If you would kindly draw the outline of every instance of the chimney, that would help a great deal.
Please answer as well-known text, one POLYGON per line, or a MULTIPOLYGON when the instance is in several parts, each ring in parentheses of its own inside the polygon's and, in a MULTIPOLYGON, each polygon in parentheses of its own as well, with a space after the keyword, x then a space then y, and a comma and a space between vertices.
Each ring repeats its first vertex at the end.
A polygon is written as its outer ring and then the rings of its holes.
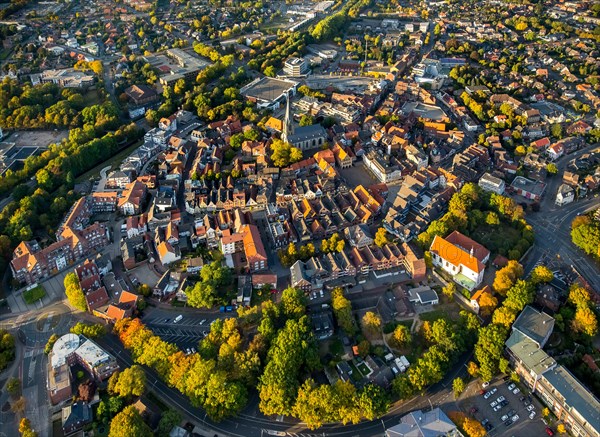
POLYGON ((471 258, 473 257, 473 253, 474 251, 473 247, 471 247, 470 252, 470 258, 471 258))

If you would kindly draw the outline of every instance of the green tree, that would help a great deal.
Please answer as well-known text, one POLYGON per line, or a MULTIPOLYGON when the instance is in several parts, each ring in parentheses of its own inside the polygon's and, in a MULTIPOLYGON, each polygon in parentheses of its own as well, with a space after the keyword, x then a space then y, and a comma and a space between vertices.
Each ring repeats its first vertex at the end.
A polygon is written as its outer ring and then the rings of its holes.
POLYGON ((124 398, 137 397, 141 396, 145 392, 146 376, 141 366, 137 365, 132 366, 120 372, 117 372, 111 376, 110 392, 118 395, 124 398))
POLYGON ((563 129, 561 124, 560 123, 556 123, 551 125, 551 133, 554 138, 561 139, 563 138, 563 129))
POLYGON ((453 380, 453 386, 454 396, 458 398, 461 393, 465 390, 465 384, 462 378, 458 377, 453 380))
POLYGON ((554 276, 551 270, 547 267, 543 265, 539 265, 532 271, 531 275, 531 279, 534 284, 547 283, 553 280, 554 276))
POLYGON ((215 287, 210 283, 202 282, 198 282, 193 286, 189 286, 185 291, 188 298, 188 303, 191 307, 198 308, 212 308, 217 303, 218 299, 215 287))
POLYGON ((69 332, 79 335, 83 335, 88 338, 96 338, 102 336, 106 334, 106 329, 103 325, 99 323, 95 324, 88 324, 83 322, 79 322, 71 328, 69 332))
POLYGON ((338 324, 343 331, 348 335, 354 335, 356 332, 356 328, 355 319, 352 313, 352 303, 344 295, 342 289, 338 287, 333 290, 331 295, 332 301, 332 307, 338 324))
POLYGON ((302 126, 309 126, 314 124, 314 120, 312 116, 307 114, 305 114, 300 118, 299 125, 302 126))
POLYGON ((64 280, 65 292, 68 300, 71 305, 76 308, 82 311, 87 311, 87 303, 85 297, 81 288, 79 284, 79 281, 75 273, 71 272, 66 275, 64 280))
POLYGON ((391 337, 392 342, 396 347, 400 348, 408 345, 411 341, 411 334, 409 328, 404 325, 398 324, 394 330, 391 337))
POLYGON ((378 335, 381 331, 382 321, 379 315, 371 311, 367 311, 364 315, 362 319, 362 323, 365 330, 369 335, 374 336, 378 335))
POLYGON ((454 282, 448 282, 442 289, 443 294, 449 298, 449 299, 453 299, 454 295, 457 291, 457 288, 454 282))
POLYGON ((516 281, 523 276, 523 268, 518 262, 514 260, 510 260, 506 266, 501 269, 497 271, 493 283, 493 287, 495 291, 502 295, 505 295, 509 289, 513 286, 516 281))
POLYGON ((558 172, 558 167, 553 163, 548 163, 546 166, 546 171, 548 174, 549 175, 556 175, 558 172))
POLYGON ((144 421, 137 409, 132 405, 126 407, 112 419, 110 426, 109 437, 121 437, 125 436, 148 437, 152 437, 153 435, 152 431, 144 421))
POLYGON ((364 417, 368 420, 373 420, 380 417, 386 413, 389 407, 390 403, 389 397, 381 387, 374 384, 368 384, 360 391, 358 398, 358 406, 364 417))
POLYGON ((21 383, 20 379, 16 378, 11 378, 7 381, 6 386, 7 391, 12 397, 16 397, 20 396, 21 392, 21 383))

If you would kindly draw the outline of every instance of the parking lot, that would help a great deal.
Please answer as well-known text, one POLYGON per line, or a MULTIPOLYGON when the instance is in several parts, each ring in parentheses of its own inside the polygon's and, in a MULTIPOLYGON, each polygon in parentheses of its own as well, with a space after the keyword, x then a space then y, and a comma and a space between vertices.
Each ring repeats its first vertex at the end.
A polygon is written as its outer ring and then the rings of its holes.
POLYGON ((210 324, 212 320, 204 319, 198 320, 198 317, 182 317, 182 319, 176 322, 177 314, 168 317, 156 316, 145 319, 144 322, 153 332, 164 340, 176 345, 183 351, 193 347, 198 348, 198 342, 204 338, 208 333, 210 329, 210 324))
POLYGON ((513 382, 509 380, 498 379, 493 381, 483 389, 480 381, 470 385, 467 395, 461 403, 461 408, 468 414, 476 419, 486 427, 489 436, 509 436, 520 435, 539 436, 546 435, 545 430, 546 426, 542 421, 541 411, 543 406, 527 391, 522 393, 523 385, 512 386, 513 382), (516 393, 512 392, 516 388, 520 390, 516 393), (533 411, 533 417, 529 417, 533 411))

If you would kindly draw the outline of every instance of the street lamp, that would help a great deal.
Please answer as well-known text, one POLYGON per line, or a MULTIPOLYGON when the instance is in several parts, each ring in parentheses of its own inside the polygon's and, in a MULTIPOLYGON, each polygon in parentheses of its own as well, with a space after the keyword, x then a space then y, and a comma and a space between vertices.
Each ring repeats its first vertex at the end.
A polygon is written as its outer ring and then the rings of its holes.
POLYGON ((380 419, 384 430, 384 436, 385 436, 387 431, 386 430, 385 424, 383 420, 384 419, 380 419))

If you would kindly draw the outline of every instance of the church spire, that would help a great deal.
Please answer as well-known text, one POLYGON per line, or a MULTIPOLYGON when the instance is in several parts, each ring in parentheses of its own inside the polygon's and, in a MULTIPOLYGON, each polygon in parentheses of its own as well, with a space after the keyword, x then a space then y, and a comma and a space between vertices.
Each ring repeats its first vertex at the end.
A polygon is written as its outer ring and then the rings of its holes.
POLYGON ((291 112, 290 100, 291 100, 289 91, 286 95, 286 108, 283 126, 282 137, 283 141, 288 142, 289 136, 293 135, 293 122, 291 112))

